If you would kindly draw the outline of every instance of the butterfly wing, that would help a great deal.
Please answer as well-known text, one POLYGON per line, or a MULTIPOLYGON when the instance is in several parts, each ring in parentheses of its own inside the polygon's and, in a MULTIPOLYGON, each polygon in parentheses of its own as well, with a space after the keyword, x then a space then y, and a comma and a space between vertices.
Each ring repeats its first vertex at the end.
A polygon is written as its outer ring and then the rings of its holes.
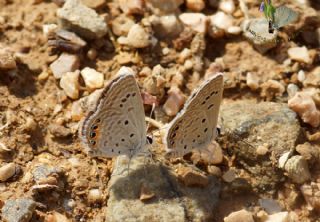
POLYGON ((206 81, 198 88, 193 92, 185 104, 184 108, 179 113, 172 121, 166 134, 164 143, 166 144, 166 148, 169 153, 173 153, 174 156, 182 156, 195 148, 200 149, 208 145, 216 135, 216 129, 218 118, 219 108, 221 103, 223 88, 223 75, 219 73, 206 81))
POLYGON ((117 79, 116 77, 103 91, 97 103, 97 105, 94 111, 88 114, 83 123, 80 135, 88 153, 93 156, 98 156, 111 157, 124 154, 130 156, 134 155, 139 150, 144 147, 146 139, 146 129, 144 109, 139 89, 134 77, 133 71, 130 68, 120 69, 117 79))
POLYGON ((274 19, 274 25, 276 29, 278 29, 290 23, 295 22, 298 18, 298 13, 291 9, 285 6, 280 6, 276 8, 274 19))

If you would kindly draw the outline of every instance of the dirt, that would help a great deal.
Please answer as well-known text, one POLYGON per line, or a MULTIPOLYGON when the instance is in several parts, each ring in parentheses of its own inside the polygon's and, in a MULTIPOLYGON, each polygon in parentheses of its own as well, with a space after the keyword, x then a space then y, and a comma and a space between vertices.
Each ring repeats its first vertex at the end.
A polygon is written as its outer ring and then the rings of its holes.
MULTIPOLYGON (((87 195, 89 190, 95 188, 102 190, 104 200, 108 198, 107 185, 111 174, 113 163, 112 159, 90 158, 84 153, 76 132, 78 121, 73 121, 69 115, 73 100, 69 99, 59 86, 59 81, 54 78, 48 67, 58 56, 52 54, 42 30, 43 24, 57 23, 56 11, 59 7, 56 3, 49 1, 41 1, 36 5, 34 0, 0 0, 0 18, 6 21, 0 23, 0 47, 8 47, 16 53, 17 69, 12 72, 0 71, 0 126, 8 125, 0 130, 0 141, 8 147, 11 151, 7 153, 0 153, 0 164, 15 162, 21 168, 8 181, 1 183, 0 206, 8 199, 13 199, 31 195, 39 204, 30 221, 48 221, 48 215, 55 211, 65 215, 73 221, 101 221, 105 212, 106 202, 89 203, 87 195), (35 166, 47 164, 63 169, 64 174, 56 176, 60 182, 59 189, 36 193, 32 193, 31 187, 35 184, 30 178, 35 166), (63 207, 70 198, 75 202, 73 209, 68 211, 63 207), (48 73, 48 78, 39 79, 39 74, 48 73), (74 157, 79 163, 71 163, 74 157)), ((208 61, 213 61, 218 57, 223 57, 224 65, 223 70, 230 76, 236 76, 230 81, 237 86, 226 89, 224 96, 230 100, 253 99, 258 101, 269 100, 277 102, 287 102, 287 96, 280 96, 262 97, 258 91, 251 91, 245 84, 245 73, 250 72, 258 73, 259 81, 264 82, 270 79, 274 79, 285 84, 296 81, 296 72, 287 72, 282 63, 287 56, 286 49, 295 44, 300 46, 305 44, 301 36, 297 36, 290 42, 283 42, 278 47, 263 55, 254 49, 252 45, 241 36, 230 36, 215 40, 206 36, 207 45, 203 56, 208 61)), ((105 74, 105 79, 110 80, 123 64, 128 64, 136 70, 140 70, 147 65, 151 69, 160 62, 164 66, 174 63, 177 57, 162 56, 160 50, 166 46, 173 49, 172 43, 163 41, 155 50, 139 50, 139 58, 135 61, 130 50, 128 58, 116 51, 107 36, 100 43, 99 40, 89 42, 90 46, 104 45, 98 48, 98 58, 91 61, 82 57, 81 67, 89 66, 105 74)), ((216 215, 216 221, 220 221, 231 212, 247 207, 251 200, 256 200, 258 194, 251 194, 243 193, 233 198, 227 195, 222 195, 216 215)), ((315 221, 319 218, 319 214, 308 210, 307 205, 300 193, 300 199, 292 208, 286 210, 295 211, 299 216, 299 221, 315 221)), ((191 74, 183 83, 183 91, 187 97, 196 84, 192 83, 192 78, 191 74)), ((319 65, 319 60, 315 59, 313 64, 305 65, 307 72, 319 65)), ((110 9, 105 6, 96 11, 100 13, 110 13, 110 9)), ((309 132, 317 131, 308 125, 301 123, 302 127, 309 132)), ((319 47, 311 45, 307 48, 314 50, 319 57, 319 47)), ((278 193, 285 192, 287 187, 279 187, 278 193)), ((312 0, 314 8, 319 10, 319 4, 312 0)), ((160 108, 166 99, 165 95, 160 101, 160 108)), ((147 117, 151 106, 146 105, 147 117)), ((204 69, 200 74, 201 79, 204 75, 204 69)), ((82 96, 89 94, 82 90, 82 96)), ((143 82, 144 77, 140 77, 139 82, 143 82)), ((224 164, 223 171, 228 168, 224 164)), ((165 86, 166 91, 171 86, 165 86)), ((184 5, 181 10, 186 10, 184 5)))

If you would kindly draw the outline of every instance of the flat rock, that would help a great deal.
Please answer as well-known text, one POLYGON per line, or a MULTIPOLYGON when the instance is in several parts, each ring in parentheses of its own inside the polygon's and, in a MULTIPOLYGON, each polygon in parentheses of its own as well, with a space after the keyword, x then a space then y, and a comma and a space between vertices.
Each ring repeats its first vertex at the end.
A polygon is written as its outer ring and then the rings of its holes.
POLYGON ((68 72, 72 72, 78 69, 80 65, 80 60, 78 56, 76 55, 66 53, 62 53, 59 58, 52 63, 50 64, 50 68, 53 74, 56 79, 60 79, 64 74, 68 72))
POLYGON ((24 199, 9 200, 5 201, 4 205, 2 209, 2 216, 5 221, 10 222, 26 222, 30 221, 31 218, 34 211, 36 207, 36 203, 32 200, 23 198, 24 199))
POLYGON ((83 37, 89 39, 102 38, 107 32, 107 25, 104 19, 97 14, 94 10, 84 5, 78 0, 67 0, 63 7, 57 10, 57 15, 63 28, 71 30, 83 37))
POLYGON ((231 147, 230 152, 236 154, 236 161, 254 177, 258 183, 251 185, 255 188, 273 192, 272 191, 277 184, 281 182, 285 177, 282 171, 277 168, 277 164, 273 162, 278 160, 283 153, 294 150, 296 144, 301 132, 300 124, 297 118, 297 114, 288 108, 287 104, 267 102, 258 103, 248 100, 226 103, 221 106, 220 114, 223 119, 223 124, 222 128, 226 136, 222 138, 226 147, 231 147), (259 156, 256 151, 257 147, 264 145, 269 147, 269 152, 263 156, 259 156))
POLYGON ((220 190, 220 186, 217 179, 213 176, 208 176, 208 184, 205 188, 187 187, 178 181, 177 177, 166 167, 158 163, 146 163, 146 157, 134 157, 130 163, 130 170, 129 175, 126 170, 128 166, 128 160, 122 156, 116 161, 118 164, 114 170, 109 183, 109 197, 107 205, 106 220, 111 222, 116 221, 164 221, 168 222, 199 221, 210 221, 213 217, 214 208, 218 201, 218 197, 220 190), (143 186, 148 187, 148 190, 152 191, 153 197, 149 200, 143 202, 140 200, 141 188, 143 186))

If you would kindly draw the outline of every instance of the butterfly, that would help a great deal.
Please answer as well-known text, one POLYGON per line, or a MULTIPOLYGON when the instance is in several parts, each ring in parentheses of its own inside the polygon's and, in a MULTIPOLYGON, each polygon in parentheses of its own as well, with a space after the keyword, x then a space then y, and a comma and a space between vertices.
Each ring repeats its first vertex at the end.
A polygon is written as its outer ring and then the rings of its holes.
POLYGON ((274 29, 278 30, 282 27, 296 21, 298 18, 298 13, 291 9, 283 5, 275 8, 272 4, 270 0, 263 0, 265 1, 261 3, 260 7, 260 11, 263 11, 268 22, 268 27, 269 33, 273 33, 274 29))
POLYGON ((81 140, 88 154, 92 156, 107 157, 114 157, 120 155, 124 155, 129 156, 130 159, 144 148, 146 144, 146 128, 144 108, 139 88, 135 79, 133 70, 126 67, 124 67, 119 70, 117 77, 110 82, 103 90, 93 111, 89 112, 83 121, 81 128, 79 132, 81 140))
POLYGON ((223 89, 223 76, 220 72, 213 76, 204 82, 196 89, 192 93, 186 102, 183 108, 170 123, 162 142, 166 145, 167 156, 182 156, 190 152, 194 149, 199 149, 197 150, 205 149, 208 144, 217 136, 217 124, 220 104, 221 104, 223 89))

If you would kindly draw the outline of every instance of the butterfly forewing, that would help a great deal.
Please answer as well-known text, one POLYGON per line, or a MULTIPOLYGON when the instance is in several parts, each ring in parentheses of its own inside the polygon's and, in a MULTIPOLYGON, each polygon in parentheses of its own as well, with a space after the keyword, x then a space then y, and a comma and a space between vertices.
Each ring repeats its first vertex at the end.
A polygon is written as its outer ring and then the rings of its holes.
POLYGON ((222 74, 218 74, 205 82, 191 94, 183 109, 172 121, 170 125, 165 138, 165 142, 167 146, 167 150, 177 155, 181 156, 189 152, 193 149, 200 149, 204 147, 214 139, 218 117, 219 109, 222 97, 223 87, 223 78, 222 74))
POLYGON ((146 131, 144 110, 139 88, 136 82, 133 74, 129 70, 125 70, 125 72, 120 75, 109 84, 103 91, 97 103, 96 110, 89 114, 86 118, 83 124, 81 132, 83 141, 86 145, 86 147, 90 154, 94 156, 102 156, 111 157, 124 154, 131 156, 145 145, 146 131))
POLYGON ((298 18, 298 13, 289 8, 285 6, 280 6, 276 8, 276 10, 274 18, 275 18, 274 25, 276 29, 278 29, 284 26, 296 21, 298 18))

